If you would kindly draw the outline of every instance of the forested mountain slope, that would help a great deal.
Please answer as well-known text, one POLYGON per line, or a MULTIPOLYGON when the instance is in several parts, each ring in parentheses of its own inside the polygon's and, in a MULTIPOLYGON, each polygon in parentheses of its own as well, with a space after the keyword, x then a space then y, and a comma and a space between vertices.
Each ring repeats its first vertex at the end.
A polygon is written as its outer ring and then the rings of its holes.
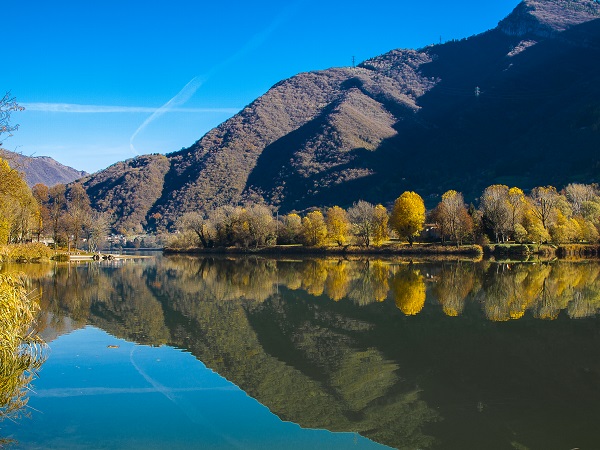
MULTIPOLYGON (((210 209, 223 204, 262 199, 283 211, 335 204, 346 206, 359 199, 389 203, 407 189, 418 191, 431 206, 446 189, 460 189, 470 201, 491 183, 505 183, 526 189, 550 183, 559 187, 571 181, 597 182, 600 167, 600 4, 591 0, 525 0, 493 30, 466 39, 414 50, 395 50, 366 61, 354 68, 339 68, 300 74, 277 84, 235 116, 212 130, 188 149, 167 155, 169 163, 159 195, 154 190, 147 200, 132 207, 145 226, 168 225, 186 211, 210 209)), ((102 195, 146 189, 144 184, 130 183, 126 190, 116 181, 102 195)), ((91 177, 85 185, 92 186, 102 172, 91 177)), ((120 197, 124 205, 139 195, 120 197)), ((87 189, 92 199, 101 193, 87 189)))

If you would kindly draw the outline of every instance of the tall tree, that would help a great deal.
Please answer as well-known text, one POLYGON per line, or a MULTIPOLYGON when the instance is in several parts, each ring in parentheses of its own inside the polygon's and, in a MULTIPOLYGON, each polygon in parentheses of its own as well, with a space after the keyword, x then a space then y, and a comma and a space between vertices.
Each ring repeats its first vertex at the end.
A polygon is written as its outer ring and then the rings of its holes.
POLYGON ((279 229, 277 233, 278 244, 299 244, 302 240, 302 221, 299 215, 295 213, 290 213, 283 217, 278 225, 279 229))
POLYGON ((451 239, 455 241, 457 245, 461 245, 464 239, 473 232, 473 221, 466 208, 462 194, 454 190, 449 190, 442 195, 442 199, 432 214, 432 219, 437 224, 443 239, 447 236, 451 239))
POLYGON ((379 204, 374 207, 373 213, 373 230, 372 241, 373 245, 378 246, 380 245, 389 238, 389 229, 388 231, 389 215, 387 209, 383 205, 379 204))
POLYGON ((75 183, 70 188, 67 194, 68 202, 67 206, 68 218, 68 224, 69 232, 73 237, 75 249, 77 249, 79 240, 85 228, 90 222, 92 212, 89 198, 85 190, 81 184, 75 183))
POLYGON ((103 212, 92 211, 89 223, 85 230, 85 235, 87 239, 88 249, 91 252, 95 252, 99 250, 101 245, 108 235, 111 227, 111 217, 109 213, 103 212))
POLYGON ((583 206, 585 202, 592 201, 597 201, 598 197, 597 189, 597 185, 588 185, 577 183, 571 183, 565 187, 564 192, 566 198, 571 206, 573 214, 578 216, 583 214, 583 206))
POLYGON ((246 208, 245 219, 248 225, 249 244, 257 247, 261 247, 275 243, 275 238, 276 226, 271 209, 262 204, 253 204, 246 208))
POLYGON ((375 229, 375 223, 374 219, 375 215, 375 206, 368 202, 361 200, 348 209, 348 217, 352 225, 354 234, 358 239, 361 244, 367 247, 371 245, 373 236, 375 229))
POLYGON ((0 242, 4 243, 15 242, 20 242, 26 239, 31 228, 35 222, 35 218, 39 211, 35 200, 21 173, 10 166, 6 160, 0 158, 0 242))
POLYGON ((212 230, 212 225, 208 218, 204 213, 196 212, 187 212, 178 219, 177 228, 183 231, 190 231, 194 233, 198 240, 197 245, 207 248, 213 246, 213 238, 211 235, 215 233, 212 230))
POLYGON ((508 194, 509 190, 507 186, 503 185, 493 185, 486 188, 481 196, 480 207, 484 223, 487 224, 494 234, 496 242, 504 241, 510 228, 510 206, 508 200, 508 194))
POLYGON ((346 212, 344 209, 338 206, 333 206, 326 211, 326 223, 328 235, 328 239, 334 242, 339 246, 346 244, 350 233, 351 225, 346 212))
POLYGON ((327 235, 327 228, 324 217, 320 211, 312 211, 305 216, 302 220, 303 235, 305 244, 311 246, 324 245, 327 235))
POLYGON ((38 183, 32 187, 32 193, 34 197, 37 202, 39 209, 39 219, 33 232, 37 235, 37 240, 40 241, 41 235, 43 235, 49 226, 50 222, 50 217, 48 205, 49 205, 49 187, 41 183, 38 183))
POLYGON ((547 186, 545 187, 536 187, 531 191, 530 198, 532 206, 532 211, 540 220, 543 226, 547 231, 556 209, 561 197, 554 186, 547 186))
POLYGON ((49 188, 49 215, 50 223, 54 245, 57 246, 64 229, 64 217, 66 213, 66 187, 61 183, 49 188))
POLYGON ((421 196, 414 192, 406 191, 395 201, 391 216, 390 225, 396 231, 400 237, 406 238, 412 247, 414 239, 422 231, 425 220, 425 206, 421 196))
POLYGON ((510 231, 514 239, 518 235, 519 227, 522 221, 523 212, 525 207, 525 196, 522 190, 516 187, 509 188, 507 199, 509 210, 509 215, 510 231))

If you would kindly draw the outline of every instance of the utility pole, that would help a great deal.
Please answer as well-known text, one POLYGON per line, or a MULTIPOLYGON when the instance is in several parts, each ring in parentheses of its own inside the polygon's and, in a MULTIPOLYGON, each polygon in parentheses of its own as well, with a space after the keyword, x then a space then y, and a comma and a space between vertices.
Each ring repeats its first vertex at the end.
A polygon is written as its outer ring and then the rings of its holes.
POLYGON ((355 68, 355 56, 352 56, 352 67, 355 68))

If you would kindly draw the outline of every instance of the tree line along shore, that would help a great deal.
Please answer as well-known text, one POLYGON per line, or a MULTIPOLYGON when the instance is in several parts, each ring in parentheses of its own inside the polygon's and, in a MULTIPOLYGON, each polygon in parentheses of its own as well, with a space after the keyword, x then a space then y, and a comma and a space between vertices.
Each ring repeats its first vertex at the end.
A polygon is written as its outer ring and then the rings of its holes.
POLYGON ((189 212, 181 216, 176 225, 177 231, 165 252, 227 252, 296 253, 340 253, 453 254, 476 255, 486 253, 500 255, 525 255, 534 253, 555 254, 559 256, 589 256, 598 255, 600 224, 600 191, 596 184, 571 183, 559 192, 554 186, 536 187, 527 195, 520 188, 494 184, 486 188, 479 199, 478 207, 466 204, 461 193, 453 190, 445 191, 436 207, 427 212, 422 198, 415 192, 405 191, 389 209, 380 204, 376 205, 360 200, 347 209, 336 206, 312 210, 303 215, 292 213, 280 216, 264 205, 224 206, 209 212, 189 212))
MULTIPOLYGON (((462 193, 452 190, 445 192, 436 206, 428 212, 420 195, 411 191, 404 192, 388 207, 359 200, 347 209, 337 206, 311 209, 303 213, 280 214, 270 206, 260 203, 221 206, 211 211, 193 211, 182 214, 167 237, 161 236, 167 252, 230 251, 247 251, 307 253, 373 253, 424 254, 447 253, 477 255, 485 251, 528 253, 547 251, 548 245, 561 250, 565 254, 597 254, 600 232, 600 190, 597 184, 572 183, 559 190, 552 186, 536 187, 526 194, 520 188, 497 184, 485 188, 476 205, 465 203, 462 193)), ((18 255, 6 246, 43 241, 52 242, 55 248, 85 250, 93 253, 102 248, 113 229, 115 221, 111 211, 97 211, 92 208, 85 189, 78 183, 49 187, 39 184, 29 189, 21 173, 0 157, 0 246, 0 259, 15 259, 18 255)), ((40 246, 28 246, 33 253, 44 253, 40 246)), ((36 255, 25 255, 26 259, 34 259, 36 255)))

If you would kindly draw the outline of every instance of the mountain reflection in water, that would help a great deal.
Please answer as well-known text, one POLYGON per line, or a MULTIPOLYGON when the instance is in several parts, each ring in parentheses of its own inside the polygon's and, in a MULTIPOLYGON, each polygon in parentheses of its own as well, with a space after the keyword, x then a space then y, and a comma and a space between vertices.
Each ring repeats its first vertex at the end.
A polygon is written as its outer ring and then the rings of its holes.
POLYGON ((291 260, 232 258, 159 257, 151 261, 53 266, 28 266, 31 284, 41 292, 46 335, 58 334, 90 323, 120 338, 151 345, 169 344, 187 350, 209 367, 243 389, 284 420, 293 421, 303 427, 355 432, 391 447, 411 449, 440 448, 592 448, 599 443, 595 418, 600 417, 600 330, 597 319, 600 308, 600 264, 594 261, 511 264, 458 262, 414 263, 399 261, 327 259, 291 260))

